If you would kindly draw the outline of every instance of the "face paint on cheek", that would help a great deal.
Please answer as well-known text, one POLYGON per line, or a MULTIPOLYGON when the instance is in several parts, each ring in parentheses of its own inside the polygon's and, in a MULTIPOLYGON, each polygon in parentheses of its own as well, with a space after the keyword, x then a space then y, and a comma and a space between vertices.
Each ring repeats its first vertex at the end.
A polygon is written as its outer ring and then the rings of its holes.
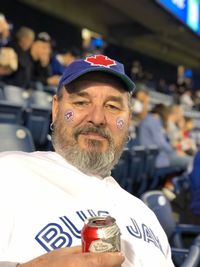
POLYGON ((73 120, 74 116, 74 112, 71 110, 67 110, 64 114, 64 118, 66 122, 71 122, 73 120))
POLYGON ((125 120, 123 118, 119 117, 116 119, 116 125, 118 129, 123 129, 125 125, 125 120))

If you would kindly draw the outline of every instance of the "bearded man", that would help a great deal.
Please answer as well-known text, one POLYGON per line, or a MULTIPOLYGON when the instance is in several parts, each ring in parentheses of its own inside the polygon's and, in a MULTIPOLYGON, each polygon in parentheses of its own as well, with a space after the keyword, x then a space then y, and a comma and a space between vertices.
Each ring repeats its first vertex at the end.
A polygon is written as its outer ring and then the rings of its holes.
POLYGON ((55 151, 26 153, 22 152, 5 152, 0 155, 1 176, 0 181, 0 210, 1 214, 0 227, 0 266, 39 267, 116 267, 122 264, 123 267, 145 267, 149 266, 160 267, 173 266, 169 244, 166 236, 156 217, 144 203, 121 188, 110 174, 111 170, 120 157, 128 137, 128 132, 131 116, 130 102, 134 84, 125 73, 122 64, 103 55, 95 55, 74 62, 67 67, 61 78, 56 95, 53 97, 52 114, 52 141, 55 151), (121 252, 85 253, 81 252, 81 232, 85 219, 94 216, 111 216, 115 218, 121 232, 121 252))

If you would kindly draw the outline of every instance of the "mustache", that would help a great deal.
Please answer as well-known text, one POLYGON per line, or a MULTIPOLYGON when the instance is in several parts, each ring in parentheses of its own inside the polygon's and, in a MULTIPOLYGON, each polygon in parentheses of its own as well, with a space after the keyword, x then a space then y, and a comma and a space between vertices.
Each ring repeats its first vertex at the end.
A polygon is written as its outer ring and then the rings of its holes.
POLYGON ((73 134, 76 140, 80 134, 96 133, 97 134, 105 138, 110 142, 108 143, 112 143, 112 138, 110 134, 104 129, 99 127, 90 126, 78 128, 73 131, 73 134))

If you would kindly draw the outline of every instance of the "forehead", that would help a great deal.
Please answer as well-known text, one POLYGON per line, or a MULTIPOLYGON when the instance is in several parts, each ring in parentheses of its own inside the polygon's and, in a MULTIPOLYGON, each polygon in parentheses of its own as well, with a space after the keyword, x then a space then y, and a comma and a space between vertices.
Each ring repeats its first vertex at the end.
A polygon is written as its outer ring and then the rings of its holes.
POLYGON ((89 73, 84 75, 72 82, 68 85, 65 87, 69 94, 70 93, 75 93, 82 90, 85 90, 93 86, 102 86, 111 88, 111 87, 117 92, 124 94, 126 93, 125 85, 119 80, 121 79, 116 78, 112 75, 106 73, 102 73, 94 72, 93 73, 89 73))
POLYGON ((35 43, 36 47, 41 47, 45 48, 50 47, 50 43, 49 42, 45 42, 40 40, 36 40, 35 43))

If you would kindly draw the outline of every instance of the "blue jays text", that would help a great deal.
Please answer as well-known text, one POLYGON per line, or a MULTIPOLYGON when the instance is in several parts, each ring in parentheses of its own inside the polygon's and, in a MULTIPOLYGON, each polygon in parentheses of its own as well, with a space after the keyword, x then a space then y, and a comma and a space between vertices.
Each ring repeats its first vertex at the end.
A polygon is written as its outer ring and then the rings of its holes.
MULTIPOLYGON (((65 216, 61 216, 59 219, 59 223, 52 222, 47 224, 35 237, 36 241, 47 251, 50 251, 58 248, 65 247, 69 247, 73 245, 73 238, 81 239, 81 229, 78 229, 77 227, 69 217, 65 216)), ((133 218, 130 218, 130 225, 125 226, 128 233, 134 238, 140 239, 158 248, 163 254, 163 251, 159 240, 151 229, 147 225, 143 223, 139 225, 133 218)), ((95 212, 92 210, 87 210, 86 212, 80 211, 76 212, 77 216, 79 217, 83 227, 83 223, 87 217, 96 216, 106 216, 110 214, 106 211, 99 211, 95 212)))

